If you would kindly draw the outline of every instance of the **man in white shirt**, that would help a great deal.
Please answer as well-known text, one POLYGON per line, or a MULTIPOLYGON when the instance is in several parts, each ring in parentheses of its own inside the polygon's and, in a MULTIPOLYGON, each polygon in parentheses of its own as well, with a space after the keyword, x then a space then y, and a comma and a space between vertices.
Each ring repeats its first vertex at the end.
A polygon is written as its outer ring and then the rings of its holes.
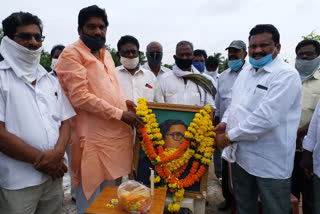
POLYGON ((142 67, 148 70, 152 71, 157 78, 159 81, 159 79, 163 74, 167 72, 171 72, 171 70, 161 65, 161 61, 163 56, 163 48, 161 44, 159 42, 153 41, 148 44, 146 50, 146 56, 148 61, 142 67))
MULTIPOLYGON (((214 120, 214 125, 217 125, 223 117, 226 110, 231 104, 231 90, 236 79, 241 71, 248 65, 245 60, 246 56, 247 56, 246 45, 243 41, 239 40, 235 40, 225 49, 228 50, 228 62, 229 68, 222 72, 217 79, 217 93, 215 98, 215 102, 216 106, 214 120)), ((225 201, 220 204, 218 208, 219 210, 223 211, 231 208, 232 195, 229 189, 229 175, 228 162, 223 159, 221 164, 221 151, 218 147, 214 152, 214 156, 215 172, 217 177, 222 179, 222 191, 225 201)))
POLYGON ((0 53, 4 59, 0 64, 0 192, 0 213, 31 214, 45 213, 54 214, 61 213, 63 197, 62 178, 67 169, 64 163, 64 153, 70 134, 69 124, 67 120, 76 114, 64 94, 57 79, 50 74, 39 64, 44 36, 42 36, 42 22, 37 16, 23 12, 18 12, 12 14, 2 22, 4 35, 0 48, 0 53))
POLYGON ((312 213, 313 197, 313 189, 312 180, 305 176, 303 170, 300 166, 300 162, 303 154, 302 143, 303 139, 307 134, 310 122, 317 103, 320 97, 320 50, 320 45, 318 41, 314 40, 301 40, 296 47, 296 61, 295 66, 299 73, 302 83, 302 109, 300 122, 298 132, 297 131, 296 149, 293 173, 292 176, 292 182, 291 186, 293 194, 300 200, 300 193, 302 197, 302 205, 303 213, 312 213))
POLYGON ((304 138, 303 145, 304 150, 301 165, 303 168, 306 175, 309 179, 313 178, 313 193, 314 197, 313 204, 313 210, 310 210, 315 214, 319 214, 320 212, 320 155, 320 102, 318 102, 317 106, 314 112, 308 131, 307 136, 304 138))
POLYGON ((147 98, 148 102, 164 102, 163 96, 161 91, 156 77, 152 72, 141 67, 139 61, 139 42, 135 37, 128 35, 121 37, 117 44, 118 52, 117 54, 119 58, 122 65, 116 68, 117 76, 119 80, 120 86, 126 98, 133 101, 137 104, 138 99, 141 97, 147 98))
POLYGON ((232 163, 232 178, 238 214, 258 213, 257 199, 259 194, 262 204, 263 213, 287 214, 291 211, 290 194, 290 180, 293 168, 296 134, 299 123, 301 111, 301 83, 298 72, 292 67, 277 56, 281 47, 279 41, 280 36, 278 31, 272 24, 257 25, 250 31, 249 40, 249 61, 251 65, 246 67, 238 76, 232 88, 231 104, 223 115, 222 122, 214 129, 217 133, 216 142, 218 147, 225 148, 225 137, 234 143, 223 150, 222 157, 232 163))
POLYGON ((66 46, 60 45, 56 45, 51 49, 50 56, 50 60, 51 64, 50 66, 52 70, 49 73, 56 77, 57 77, 57 75, 54 69, 54 67, 61 53, 65 47, 66 46))
POLYGON ((193 46, 191 42, 186 41, 182 41, 177 44, 176 49, 176 55, 174 55, 175 63, 173 67, 173 72, 168 72, 163 75, 160 79, 160 86, 163 93, 165 102, 174 104, 195 105, 201 106, 208 105, 214 107, 214 102, 213 97, 215 94, 215 89, 211 81, 201 75, 199 71, 192 65, 193 55, 193 46))

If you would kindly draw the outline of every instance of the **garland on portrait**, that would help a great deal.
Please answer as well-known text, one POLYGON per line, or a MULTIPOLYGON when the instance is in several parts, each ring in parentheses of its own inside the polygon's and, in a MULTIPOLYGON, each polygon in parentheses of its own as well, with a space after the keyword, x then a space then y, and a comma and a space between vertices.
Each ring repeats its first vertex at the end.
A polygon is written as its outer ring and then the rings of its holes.
POLYGON ((166 149, 163 147, 165 143, 156 119, 156 115, 148 107, 146 98, 139 98, 136 110, 136 114, 141 117, 145 125, 144 126, 139 126, 138 132, 138 136, 140 140, 141 147, 151 162, 155 167, 157 175, 155 178, 155 183, 162 181, 170 191, 174 193, 173 202, 168 205, 168 210, 171 212, 177 212, 181 209, 179 203, 184 199, 184 189, 191 186, 200 180, 201 176, 206 172, 212 157, 214 151, 215 135, 210 115, 211 109, 209 106, 205 106, 200 112, 195 114, 195 117, 184 134, 184 138, 182 144, 176 149, 172 148, 166 149), (182 179, 180 177, 186 169, 190 161, 192 165, 188 175, 182 179))

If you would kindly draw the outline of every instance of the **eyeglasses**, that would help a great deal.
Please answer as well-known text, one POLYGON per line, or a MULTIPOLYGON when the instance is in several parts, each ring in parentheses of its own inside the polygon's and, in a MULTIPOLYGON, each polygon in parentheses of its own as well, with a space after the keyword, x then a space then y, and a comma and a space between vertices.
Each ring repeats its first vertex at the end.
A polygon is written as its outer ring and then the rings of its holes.
POLYGON ((166 134, 172 136, 173 140, 177 141, 181 141, 183 139, 184 135, 180 132, 174 132, 172 133, 168 133, 166 134))
POLYGON ((308 57, 311 57, 315 55, 315 53, 313 52, 301 52, 297 53, 298 58, 299 57, 303 57, 304 55, 308 57))
POLYGON ((23 40, 28 41, 32 39, 32 37, 38 42, 43 42, 45 38, 45 36, 43 36, 40 34, 23 33, 22 33, 18 33, 13 35, 20 38, 23 40))

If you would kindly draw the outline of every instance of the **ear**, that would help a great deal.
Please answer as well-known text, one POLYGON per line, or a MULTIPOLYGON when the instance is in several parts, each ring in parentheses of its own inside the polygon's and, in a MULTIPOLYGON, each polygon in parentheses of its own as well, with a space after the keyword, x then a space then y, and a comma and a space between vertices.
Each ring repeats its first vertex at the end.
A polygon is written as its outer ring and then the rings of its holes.
POLYGON ((119 59, 119 61, 121 57, 119 52, 116 53, 116 54, 119 59))
POLYGON ((82 31, 80 27, 78 25, 78 35, 81 36, 82 36, 82 31))
POLYGON ((177 56, 176 58, 176 55, 173 55, 173 57, 176 61, 177 56))
POLYGON ((276 45, 277 51, 279 53, 280 53, 281 45, 280 43, 276 45))

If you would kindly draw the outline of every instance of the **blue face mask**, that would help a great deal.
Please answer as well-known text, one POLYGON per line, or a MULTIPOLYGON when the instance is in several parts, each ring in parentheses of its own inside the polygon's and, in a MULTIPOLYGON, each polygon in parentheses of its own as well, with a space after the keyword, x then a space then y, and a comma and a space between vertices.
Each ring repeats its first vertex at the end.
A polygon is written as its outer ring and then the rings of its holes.
POLYGON ((192 64, 199 72, 203 73, 205 68, 205 63, 203 62, 193 62, 192 64))
POLYGON ((241 68, 243 64, 242 59, 235 59, 237 60, 232 60, 228 61, 228 65, 233 71, 237 71, 241 68))
POLYGON ((265 56, 264 57, 257 60, 251 57, 249 57, 249 61, 252 66, 256 68, 261 68, 270 63, 274 60, 272 58, 272 54, 272 53, 265 56))

